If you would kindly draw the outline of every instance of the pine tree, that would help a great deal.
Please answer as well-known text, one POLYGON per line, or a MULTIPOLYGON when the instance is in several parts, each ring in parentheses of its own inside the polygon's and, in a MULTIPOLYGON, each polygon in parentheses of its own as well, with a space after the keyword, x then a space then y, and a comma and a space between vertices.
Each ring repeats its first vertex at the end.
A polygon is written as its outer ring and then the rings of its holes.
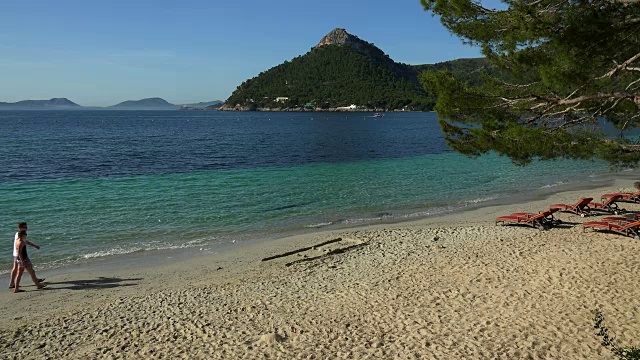
POLYGON ((465 42, 482 48, 483 53, 495 67, 495 71, 484 73, 484 81, 472 85, 447 71, 425 72, 420 76, 425 88, 436 93, 437 101, 435 109, 438 113, 441 127, 450 146, 461 153, 473 156, 492 151, 508 156, 517 164, 526 164, 535 159, 574 158, 603 158, 618 166, 639 162, 640 146, 628 137, 614 137, 603 132, 603 124, 610 123, 621 134, 638 126, 640 119, 640 0, 591 1, 585 0, 506 0, 502 9, 491 9, 483 6, 481 2, 468 0, 421 0, 424 9, 440 17, 442 24, 465 42))

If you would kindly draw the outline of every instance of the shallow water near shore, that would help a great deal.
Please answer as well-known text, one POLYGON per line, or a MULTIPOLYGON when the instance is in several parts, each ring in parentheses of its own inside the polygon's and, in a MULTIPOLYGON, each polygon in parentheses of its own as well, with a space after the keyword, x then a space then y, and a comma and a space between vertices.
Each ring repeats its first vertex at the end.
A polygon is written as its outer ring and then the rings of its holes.
MULTIPOLYGON (((8 256, 17 221, 28 221, 31 241, 43 246, 43 251, 29 250, 38 270, 115 263, 128 259, 165 261, 177 256, 216 252, 229 246, 291 234, 385 222, 403 221, 528 197, 541 196, 570 187, 596 187, 609 180, 607 163, 592 161, 567 161, 535 162, 527 167, 516 167, 507 159, 490 154, 473 160, 450 151, 444 143, 433 113, 388 114, 381 120, 363 114, 305 113, 135 112, 78 111, 74 112, 0 112, 0 147, 5 155, 0 161, 0 208, 0 222, 8 256)), ((10 271, 10 256, 0 259, 0 274, 10 271)))

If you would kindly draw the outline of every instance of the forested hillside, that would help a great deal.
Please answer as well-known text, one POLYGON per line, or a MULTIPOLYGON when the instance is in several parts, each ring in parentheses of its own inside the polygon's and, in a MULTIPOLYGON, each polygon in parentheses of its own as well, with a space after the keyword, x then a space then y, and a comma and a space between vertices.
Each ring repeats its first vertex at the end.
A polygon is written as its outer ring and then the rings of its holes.
POLYGON ((313 50, 305 55, 279 65, 240 85, 226 102, 228 104, 254 105, 258 107, 298 107, 312 102, 314 107, 329 108, 353 104, 373 108, 383 108, 398 109, 407 105, 422 110, 432 109, 434 102, 418 83, 414 72, 409 69, 403 73, 396 71, 387 64, 372 57, 360 53, 348 47, 336 45, 328 45, 313 50), (289 97, 283 102, 274 101, 278 97, 289 97))
POLYGON ((225 109, 241 108, 248 109, 290 108, 331 109, 354 104, 362 108, 392 110, 432 110, 435 103, 434 97, 426 91, 418 79, 419 71, 447 69, 466 74, 474 81, 481 78, 479 68, 487 63, 482 59, 462 59, 452 62, 414 66, 396 63, 375 46, 347 33, 342 29, 336 29, 323 38, 320 44, 304 55, 278 65, 241 84, 225 102, 225 109), (342 37, 341 44, 325 40, 331 36, 342 37))
POLYGON ((479 85, 482 81, 482 75, 483 71, 493 75, 497 75, 497 70, 486 58, 469 58, 465 59, 459 59, 433 64, 417 65, 413 67, 418 74, 424 71, 439 71, 446 70, 456 75, 456 78, 460 79, 474 86, 479 85))

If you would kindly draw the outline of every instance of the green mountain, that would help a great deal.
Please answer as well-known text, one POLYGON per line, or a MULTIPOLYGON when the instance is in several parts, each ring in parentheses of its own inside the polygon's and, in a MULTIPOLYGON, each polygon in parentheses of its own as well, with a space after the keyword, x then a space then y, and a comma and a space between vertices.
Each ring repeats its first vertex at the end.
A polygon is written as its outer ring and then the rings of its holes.
POLYGON ((360 108, 383 110, 431 110, 435 102, 434 97, 425 91, 418 79, 419 71, 443 69, 450 67, 456 70, 464 69, 465 73, 472 74, 485 63, 485 59, 461 59, 449 64, 445 63, 414 66, 395 62, 380 49, 356 36, 349 34, 343 29, 334 29, 307 53, 270 69, 242 83, 225 102, 220 110, 300 110, 304 108, 319 110, 329 110, 354 104, 360 108))

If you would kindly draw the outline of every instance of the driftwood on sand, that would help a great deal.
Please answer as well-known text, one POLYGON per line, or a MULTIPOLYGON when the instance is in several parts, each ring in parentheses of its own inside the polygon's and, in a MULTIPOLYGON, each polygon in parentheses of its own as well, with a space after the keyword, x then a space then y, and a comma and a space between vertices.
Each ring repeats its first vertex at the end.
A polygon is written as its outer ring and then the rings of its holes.
POLYGON ((362 244, 357 244, 342 248, 335 249, 328 252, 322 255, 314 257, 301 259, 290 262, 285 264, 286 267, 299 263, 311 261, 323 258, 331 255, 343 253, 350 250, 364 246, 367 243, 360 243, 362 244))
POLYGON ((315 245, 298 249, 280 254, 264 258, 260 261, 267 261, 279 258, 288 256, 294 254, 310 250, 319 247, 333 243, 338 242, 342 240, 342 238, 337 238, 335 239, 329 240, 315 245))

